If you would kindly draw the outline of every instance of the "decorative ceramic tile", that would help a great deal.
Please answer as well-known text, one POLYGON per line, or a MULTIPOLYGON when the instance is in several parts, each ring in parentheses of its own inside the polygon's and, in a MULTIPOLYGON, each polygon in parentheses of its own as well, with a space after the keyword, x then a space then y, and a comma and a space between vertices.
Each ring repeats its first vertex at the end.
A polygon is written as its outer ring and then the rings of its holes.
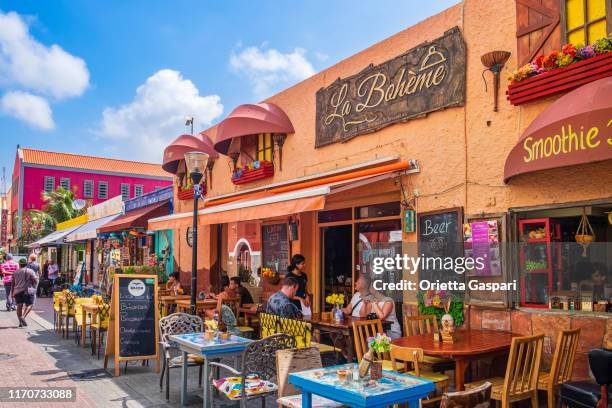
POLYGON ((217 350, 239 346, 245 346, 251 342, 252 340, 237 336, 231 335, 229 339, 223 340, 216 336, 213 340, 206 339, 203 333, 190 333, 186 334, 169 336, 172 340, 180 344, 184 344, 194 348, 197 348, 203 350, 213 349, 217 350))

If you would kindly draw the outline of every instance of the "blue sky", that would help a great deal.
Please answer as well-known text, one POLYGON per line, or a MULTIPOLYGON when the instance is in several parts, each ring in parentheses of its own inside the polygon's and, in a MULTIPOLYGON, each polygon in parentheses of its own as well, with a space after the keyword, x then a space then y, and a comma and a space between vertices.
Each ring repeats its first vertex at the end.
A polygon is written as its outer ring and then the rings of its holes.
POLYGON ((366 2, 341 0, 267 1, 52 1, 0 1, 0 141, 0 162, 10 177, 16 144, 28 147, 159 162, 164 144, 185 131, 184 116, 193 114, 200 130, 220 120, 238 104, 257 101, 276 92, 454 4, 457 0, 438 0, 431 2, 408 0, 366 2))

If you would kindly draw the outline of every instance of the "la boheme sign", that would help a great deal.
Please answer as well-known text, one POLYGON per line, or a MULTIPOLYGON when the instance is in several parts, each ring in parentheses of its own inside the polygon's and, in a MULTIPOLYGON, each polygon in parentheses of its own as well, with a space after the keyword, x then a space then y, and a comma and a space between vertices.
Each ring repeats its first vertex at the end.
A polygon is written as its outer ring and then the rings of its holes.
POLYGON ((418 46, 397 57, 376 66, 371 65, 361 72, 345 79, 339 79, 326 88, 320 89, 316 95, 316 147, 346 141, 358 135, 373 132, 387 126, 442 109, 455 106, 463 106, 465 101, 465 71, 466 59, 464 42, 459 27, 454 27, 441 37, 418 46))

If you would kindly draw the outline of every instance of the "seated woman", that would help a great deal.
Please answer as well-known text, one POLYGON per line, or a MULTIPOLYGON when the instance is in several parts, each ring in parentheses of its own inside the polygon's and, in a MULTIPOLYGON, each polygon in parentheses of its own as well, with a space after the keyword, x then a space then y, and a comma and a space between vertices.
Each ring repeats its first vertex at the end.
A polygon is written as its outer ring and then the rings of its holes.
MULTIPOLYGON (((227 331, 228 332, 234 335, 241 335, 240 331, 235 328, 237 321, 235 316, 231 309, 226 305, 221 305, 220 310, 219 316, 220 320, 224 323, 227 331)), ((206 320, 210 320, 214 319, 215 313, 220 309, 214 308, 209 309, 205 309, 206 320)))
POLYGON ((368 290, 368 294, 363 296, 363 305, 360 309, 359 313, 360 317, 366 317, 368 314, 373 313, 381 320, 386 320, 391 322, 391 328, 385 332, 391 339, 395 339, 401 337, 401 327, 397 318, 395 307, 395 302, 390 298, 380 293, 370 284, 368 290))
POLYGON ((171 291, 173 295, 177 295, 182 294, 183 290, 179 280, 179 272, 173 272, 169 277, 167 282, 166 285, 166 289, 171 291))
POLYGON ((364 303, 363 302, 363 298, 369 294, 368 290, 371 284, 371 280, 368 274, 364 274, 358 275, 354 285, 355 293, 352 297, 350 302, 343 310, 344 315, 350 315, 354 317, 360 317, 360 312, 364 303))
POLYGON ((231 289, 230 284, 230 280, 228 276, 222 276, 220 280, 221 290, 222 291, 217 294, 213 296, 217 301, 217 309, 221 309, 220 308, 223 303, 223 300, 237 297, 238 295, 231 289))

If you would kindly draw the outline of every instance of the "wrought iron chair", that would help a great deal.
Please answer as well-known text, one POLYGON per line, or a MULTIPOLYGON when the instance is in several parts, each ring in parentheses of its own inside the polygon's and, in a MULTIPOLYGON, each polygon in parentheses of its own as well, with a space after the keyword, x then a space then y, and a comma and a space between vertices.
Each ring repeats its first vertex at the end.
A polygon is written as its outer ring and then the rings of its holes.
MULTIPOLYGON (((180 368, 182 365, 182 356, 175 344, 173 344, 169 338, 170 335, 175 335, 200 332, 203 332, 204 326, 201 317, 183 313, 175 313, 159 319, 160 344, 163 352, 162 361, 162 368, 160 376, 160 392, 163 391, 163 381, 165 376, 166 382, 166 400, 169 400, 170 369, 175 368, 180 368)), ((188 355, 188 366, 199 366, 199 386, 202 386, 202 378, 204 359, 203 357, 194 355, 188 355)))
POLYGON ((240 320, 239 317, 240 297, 238 296, 226 298, 222 300, 222 304, 228 306, 233 312, 235 317, 238 324, 234 328, 241 333, 241 336, 247 337, 251 338, 254 331, 253 327, 247 326, 243 326, 239 324, 240 320))
POLYGON ((228 399, 240 402, 241 408, 246 408, 249 400, 260 398, 264 408, 265 406, 265 396, 278 392, 278 385, 274 382, 276 378, 276 351, 295 348, 295 339, 285 334, 274 334, 263 339, 250 343, 243 352, 241 368, 239 370, 218 362, 208 362, 211 366, 225 369, 235 376, 215 379, 212 382, 216 389, 226 395, 228 399))

